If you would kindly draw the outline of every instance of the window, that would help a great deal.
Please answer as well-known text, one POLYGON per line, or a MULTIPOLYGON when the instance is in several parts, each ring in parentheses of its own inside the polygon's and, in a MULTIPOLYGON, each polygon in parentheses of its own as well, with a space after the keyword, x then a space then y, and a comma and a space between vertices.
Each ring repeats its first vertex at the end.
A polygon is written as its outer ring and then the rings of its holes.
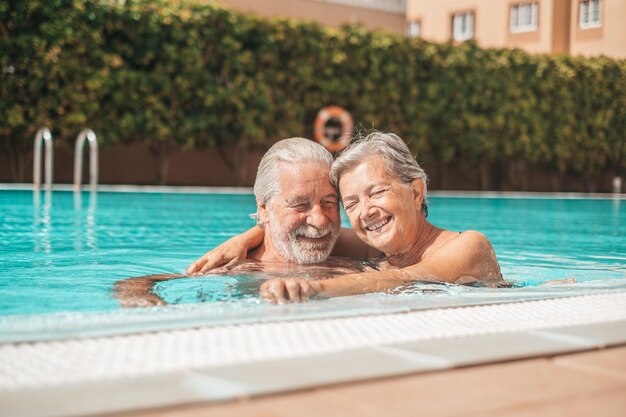
POLYGON ((413 21, 408 21, 406 25, 406 36, 410 37, 415 38, 420 36, 421 26, 421 24, 419 20, 411 20, 413 21))
POLYGON ((466 12, 462 13, 454 14, 452 20, 452 36, 453 40, 458 41, 463 41, 471 39, 474 37, 474 12, 466 12))
POLYGON ((601 5, 601 0, 581 0, 579 6, 579 27, 582 29, 601 27, 600 9, 601 5))
POLYGON ((536 31, 538 27, 538 5, 535 1, 531 3, 527 3, 512 5, 510 11, 510 33, 519 33, 536 31))

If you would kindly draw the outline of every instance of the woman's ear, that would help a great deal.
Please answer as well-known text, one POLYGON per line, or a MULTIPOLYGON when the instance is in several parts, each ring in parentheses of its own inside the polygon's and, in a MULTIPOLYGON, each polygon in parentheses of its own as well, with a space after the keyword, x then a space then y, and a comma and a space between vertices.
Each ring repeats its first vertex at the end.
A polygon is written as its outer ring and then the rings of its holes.
POLYGON ((416 179, 412 181, 411 185, 414 198, 415 207, 421 211, 422 203, 424 202, 425 184, 422 179, 416 179))

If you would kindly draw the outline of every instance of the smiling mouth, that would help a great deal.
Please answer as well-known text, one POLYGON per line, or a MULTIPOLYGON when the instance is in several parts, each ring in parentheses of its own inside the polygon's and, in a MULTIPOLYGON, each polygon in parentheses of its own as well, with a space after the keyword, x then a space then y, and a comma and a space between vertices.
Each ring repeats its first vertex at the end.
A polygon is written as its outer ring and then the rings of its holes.
POLYGON ((325 235, 317 237, 310 237, 303 235, 299 235, 296 237, 299 241, 300 240, 315 242, 320 242, 328 240, 329 235, 325 235))
POLYGON ((390 217, 385 219, 384 219, 372 225, 364 227, 366 231, 371 232, 376 231, 380 229, 390 222, 390 217))
POLYGON ((325 242, 330 238, 331 234, 327 232, 308 232, 300 233, 295 236, 296 240, 314 243, 318 243, 325 242))

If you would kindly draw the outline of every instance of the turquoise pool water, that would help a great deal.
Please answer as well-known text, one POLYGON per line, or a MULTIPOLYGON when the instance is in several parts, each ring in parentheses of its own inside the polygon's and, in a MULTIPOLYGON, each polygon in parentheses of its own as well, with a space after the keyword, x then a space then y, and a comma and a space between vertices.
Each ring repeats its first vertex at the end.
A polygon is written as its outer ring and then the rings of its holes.
MULTIPOLYGON (((117 300, 112 297, 113 283, 124 278, 151 274, 183 272, 189 262, 232 235, 248 228, 253 224, 247 215, 255 210, 253 195, 234 194, 128 193, 117 192, 81 193, 64 192, 0 191, 0 316, 66 312, 105 312, 119 309, 117 300)), ((605 283, 626 283, 626 200, 612 199, 510 198, 465 198, 430 197, 430 220, 436 225, 453 230, 477 229, 487 235, 495 247, 505 278, 523 285, 534 286, 547 280, 574 277, 580 289, 605 283)), ((243 299, 250 303, 260 303, 256 296, 257 276, 214 277, 199 279, 179 279, 158 284, 155 290, 163 299, 173 304, 230 302, 243 299)), ((424 297, 424 291, 404 293, 405 297, 424 297)))

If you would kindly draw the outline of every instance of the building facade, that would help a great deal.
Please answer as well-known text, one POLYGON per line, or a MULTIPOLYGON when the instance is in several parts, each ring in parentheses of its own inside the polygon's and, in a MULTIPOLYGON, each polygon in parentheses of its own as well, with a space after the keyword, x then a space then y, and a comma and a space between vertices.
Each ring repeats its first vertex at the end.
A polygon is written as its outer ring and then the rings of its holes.
POLYGON ((602 54, 617 58, 626 58, 626 0, 261 0, 218 0, 227 7, 268 17, 282 16, 315 21, 335 27, 347 23, 358 23, 371 30, 379 29, 438 42, 474 40, 483 47, 520 48, 531 53, 564 53, 590 56, 602 54))
POLYGON ((590 56, 603 54, 618 58, 626 58, 626 0, 420 0, 407 0, 407 21, 406 32, 408 36, 419 36, 428 40, 441 42, 453 40, 458 42, 473 39, 483 47, 521 48, 531 53, 565 53, 590 56))
POLYGON ((581 1, 572 1, 570 17, 570 53, 574 55, 592 55, 601 54, 621 58, 626 58, 626 0, 596 0, 587 2, 581 1))
POLYGON ((218 2, 229 8, 246 12, 251 12, 266 17, 288 17, 314 21, 331 26, 338 26, 348 23, 358 23, 371 30, 381 29, 400 34, 404 34, 406 21, 406 0, 221 0, 218 2))

